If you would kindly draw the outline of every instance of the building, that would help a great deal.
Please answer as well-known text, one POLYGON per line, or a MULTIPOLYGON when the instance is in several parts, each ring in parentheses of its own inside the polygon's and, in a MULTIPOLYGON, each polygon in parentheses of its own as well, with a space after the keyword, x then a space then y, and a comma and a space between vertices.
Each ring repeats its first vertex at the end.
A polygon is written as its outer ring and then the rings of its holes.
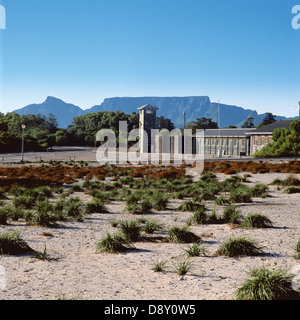
POLYGON ((249 135, 250 139, 250 155, 253 155, 256 151, 260 151, 263 147, 272 142, 273 131, 278 128, 284 128, 289 129, 290 125, 294 120, 295 119, 290 119, 286 120, 281 120, 255 129, 248 132, 246 133, 249 135))
POLYGON ((204 143, 203 149, 204 155, 208 155, 219 156, 219 155, 226 156, 250 156, 250 139, 249 132, 255 129, 237 128, 230 129, 208 129, 204 130, 204 142, 202 138, 197 137, 197 134, 195 137, 198 144, 204 143))
POLYGON ((157 130, 155 136, 151 136, 151 129, 157 129, 156 113, 157 108, 148 104, 139 108, 140 120, 140 140, 141 152, 172 153, 176 154, 176 150, 184 151, 184 144, 191 143, 194 155, 197 150, 203 150, 204 155, 209 156, 252 156, 256 151, 261 149, 268 144, 272 142, 273 131, 277 128, 284 128, 289 129, 290 124, 295 120, 281 120, 274 123, 257 128, 241 128, 219 129, 205 129, 204 133, 193 135, 190 142, 183 137, 180 139, 174 137, 181 134, 180 129, 175 133, 165 137, 161 132, 157 134, 157 130))

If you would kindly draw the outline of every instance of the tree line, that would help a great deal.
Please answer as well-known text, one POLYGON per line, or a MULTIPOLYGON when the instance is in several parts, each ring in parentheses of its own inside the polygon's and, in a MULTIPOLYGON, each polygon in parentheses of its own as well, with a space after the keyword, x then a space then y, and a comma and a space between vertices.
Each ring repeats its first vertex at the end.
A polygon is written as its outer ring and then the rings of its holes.
MULTIPOLYGON (((52 114, 46 116, 39 114, 19 115, 15 113, 0 114, 0 153, 17 152, 21 151, 22 135, 22 125, 25 125, 24 136, 25 151, 44 151, 54 146, 94 146, 97 132, 102 129, 110 129, 115 132, 118 144, 119 140, 119 121, 126 121, 128 132, 139 127, 139 114, 135 112, 128 115, 121 111, 100 111, 102 112, 91 113, 73 118, 73 124, 66 128, 59 128, 56 117, 52 114)), ((175 128, 170 119, 161 116, 157 118, 157 128, 171 130, 175 128)))

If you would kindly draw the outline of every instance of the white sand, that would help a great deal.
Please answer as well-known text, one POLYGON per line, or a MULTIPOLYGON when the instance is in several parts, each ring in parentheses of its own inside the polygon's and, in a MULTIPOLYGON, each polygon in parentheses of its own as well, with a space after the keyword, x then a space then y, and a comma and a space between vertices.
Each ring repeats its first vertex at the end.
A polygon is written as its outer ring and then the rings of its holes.
MULTIPOLYGON (((173 299, 177 300, 193 299, 222 300, 235 299, 234 292, 247 277, 247 269, 254 267, 282 268, 290 270, 300 262, 294 258, 296 244, 300 236, 300 217, 299 194, 286 194, 270 185, 270 197, 264 199, 255 198, 253 203, 237 205, 244 216, 251 212, 260 212, 271 219, 276 228, 264 229, 251 229, 233 228, 229 224, 192 226, 190 230, 203 237, 207 250, 207 256, 194 257, 190 259, 192 263, 192 270, 183 277, 177 275, 173 268, 172 261, 176 262, 183 257, 183 249, 186 245, 167 243, 139 242, 135 244, 136 249, 123 254, 95 253, 96 244, 107 232, 114 233, 119 230, 109 225, 112 219, 133 219, 140 217, 123 213, 124 204, 120 202, 111 202, 108 206, 110 213, 88 215, 84 222, 69 221, 63 222, 56 228, 29 227, 25 225, 24 221, 12 222, 5 226, 0 226, 0 233, 10 230, 19 230, 23 239, 35 250, 43 251, 45 245, 50 256, 59 260, 41 261, 28 256, 0 256, 0 266, 4 266, 6 278, 4 291, 0 289, 0 299, 10 300, 25 299, 56 299, 63 294, 69 299, 79 295, 81 299, 91 300, 98 299, 111 300, 124 299, 128 300, 143 299, 166 300, 173 299), (222 256, 214 256, 215 251, 231 236, 247 236, 257 241, 264 251, 263 255, 255 257, 227 258, 222 256), (163 273, 156 273, 150 269, 156 260, 167 260, 167 271, 163 273), (53 237, 40 236, 42 232, 51 232, 53 237)), ((167 228, 174 225, 183 225, 192 214, 167 210, 147 215, 147 217, 157 219, 167 228)), ((269 183, 277 177, 284 178, 287 174, 273 174, 252 175, 250 184, 258 182, 269 183)), ((207 207, 216 209, 218 213, 222 213, 223 208, 210 203, 207 207)), ((182 200, 172 200, 169 208, 176 208, 182 200)), ((220 179, 224 179, 224 175, 219 174, 220 179)), ((77 193, 82 197, 87 197, 81 193, 77 193)))

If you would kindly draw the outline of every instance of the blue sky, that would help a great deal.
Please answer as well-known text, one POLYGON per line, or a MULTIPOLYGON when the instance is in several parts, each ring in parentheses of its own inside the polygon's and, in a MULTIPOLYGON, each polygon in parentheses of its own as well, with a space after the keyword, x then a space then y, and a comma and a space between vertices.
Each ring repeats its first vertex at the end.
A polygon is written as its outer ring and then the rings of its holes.
POLYGON ((267 112, 288 116, 298 116, 298 102, 300 98, 300 30, 294 30, 291 25, 293 5, 300 5, 300 0, 110 0, 0 0, 0 4, 6 8, 6 30, 0 30, 1 78, 1 100, 0 111, 7 112, 32 103, 41 103, 49 96, 54 96, 85 109, 101 103, 104 98, 120 96, 192 96, 207 95, 214 101, 255 109, 260 113, 267 112))

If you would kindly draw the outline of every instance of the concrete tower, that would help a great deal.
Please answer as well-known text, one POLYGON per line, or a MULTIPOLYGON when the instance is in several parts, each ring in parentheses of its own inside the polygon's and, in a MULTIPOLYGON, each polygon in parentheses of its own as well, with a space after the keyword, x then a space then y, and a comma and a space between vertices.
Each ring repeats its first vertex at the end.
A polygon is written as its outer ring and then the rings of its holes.
POLYGON ((151 152, 151 144, 154 144, 155 142, 151 140, 151 129, 157 129, 157 125, 156 112, 159 109, 151 105, 148 104, 138 108, 139 112, 139 116, 140 142, 141 152, 144 153, 151 152), (148 136, 145 136, 144 132, 146 132, 148 136))

